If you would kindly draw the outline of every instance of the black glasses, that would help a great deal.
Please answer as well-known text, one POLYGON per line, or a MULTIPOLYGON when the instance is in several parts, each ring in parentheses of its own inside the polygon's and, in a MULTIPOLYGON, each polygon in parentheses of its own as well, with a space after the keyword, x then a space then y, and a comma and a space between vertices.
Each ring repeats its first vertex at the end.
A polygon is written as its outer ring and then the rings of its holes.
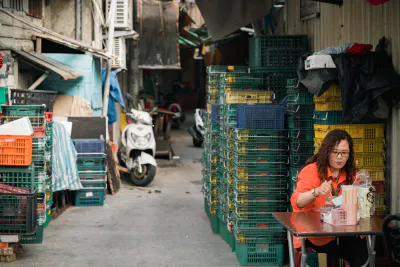
POLYGON ((332 151, 331 154, 336 157, 339 157, 337 156, 341 155, 341 157, 345 158, 349 157, 350 153, 351 152, 344 151, 346 152, 332 151))

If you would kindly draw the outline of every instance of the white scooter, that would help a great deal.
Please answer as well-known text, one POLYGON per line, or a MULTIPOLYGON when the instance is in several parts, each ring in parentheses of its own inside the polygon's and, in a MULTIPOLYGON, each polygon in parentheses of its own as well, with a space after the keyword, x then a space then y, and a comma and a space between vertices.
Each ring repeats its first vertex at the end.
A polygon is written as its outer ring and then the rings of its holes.
POLYGON ((138 186, 146 186, 152 182, 156 174, 157 163, 155 159, 156 145, 153 129, 152 118, 148 112, 140 111, 132 109, 131 112, 126 114, 134 121, 127 125, 123 131, 121 138, 122 146, 119 155, 121 165, 125 165, 129 171, 130 178, 133 183, 138 186))
POLYGON ((206 110, 202 109, 196 109, 195 112, 195 124, 193 127, 186 129, 193 138, 193 145, 196 147, 201 147, 204 141, 205 129, 203 120, 203 116, 206 112, 206 110))

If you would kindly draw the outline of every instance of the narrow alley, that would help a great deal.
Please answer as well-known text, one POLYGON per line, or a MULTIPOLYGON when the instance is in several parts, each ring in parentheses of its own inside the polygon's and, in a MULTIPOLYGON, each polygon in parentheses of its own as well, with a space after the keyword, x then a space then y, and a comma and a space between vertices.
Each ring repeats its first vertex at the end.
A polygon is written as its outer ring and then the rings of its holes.
MULTIPOLYGON (((148 187, 148 191, 134 190, 129 181, 124 181, 124 187, 116 196, 108 195, 104 207, 70 207, 57 219, 52 221, 46 229, 43 244, 39 246, 35 245, 26 245, 23 254, 10 266, 77 266, 81 267, 90 266, 133 266, 137 267, 170 266, 196 266, 200 267, 213 266, 239 266, 235 256, 230 249, 219 236, 212 233, 207 216, 204 211, 203 198, 201 191, 201 149, 193 147, 191 136, 184 130, 186 126, 182 125, 180 130, 172 132, 172 145, 176 154, 180 156, 180 160, 176 160, 176 166, 168 167, 166 163, 160 162, 161 166, 153 183, 148 187)), ((190 118, 186 124, 191 125, 190 118)))

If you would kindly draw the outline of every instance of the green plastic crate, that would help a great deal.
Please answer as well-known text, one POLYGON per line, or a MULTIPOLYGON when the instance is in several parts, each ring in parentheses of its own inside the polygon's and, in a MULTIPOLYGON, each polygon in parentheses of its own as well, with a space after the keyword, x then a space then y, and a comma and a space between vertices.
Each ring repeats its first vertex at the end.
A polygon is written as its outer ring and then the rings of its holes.
POLYGON ((287 187, 288 178, 287 177, 277 178, 272 178, 272 179, 268 177, 264 179, 258 177, 254 179, 240 180, 234 177, 233 184, 233 185, 238 192, 245 193, 251 191, 255 192, 259 192, 261 193, 265 191, 266 192, 271 189, 281 190, 285 190, 287 187))
POLYGON ((331 124, 342 124, 344 123, 343 116, 343 112, 341 111, 314 111, 313 116, 315 124, 320 124, 324 125, 331 124))
POLYGON ((254 219, 245 219, 239 218, 235 216, 233 225, 236 232, 240 232, 247 233, 251 235, 257 235, 271 233, 276 234, 280 233, 285 235, 285 228, 273 217, 272 213, 266 213, 261 217, 254 219))
POLYGON ((240 154, 246 154, 250 156, 254 156, 258 155, 269 154, 273 151, 279 151, 279 153, 285 153, 289 151, 289 144, 287 140, 285 140, 287 139, 275 142, 264 142, 260 141, 256 143, 257 142, 244 142, 234 141, 229 144, 229 148, 234 152, 240 154))
POLYGON ((20 243, 23 244, 42 244, 43 242, 44 231, 44 227, 42 226, 36 226, 36 231, 34 234, 28 235, 23 235, 20 240, 20 243))
POLYGON ((0 112, 2 111, 1 106, 1 105, 5 105, 7 103, 8 99, 8 88, 2 87, 0 87, 0 112))
POLYGON ((236 241, 235 246, 235 250, 237 258, 241 266, 279 266, 283 265, 284 257, 284 244, 276 244, 272 241, 267 242, 263 243, 254 243, 242 244, 236 241))
POLYGON ((75 191, 75 200, 74 205, 77 206, 103 206, 104 204, 104 189, 81 189, 83 190, 79 190, 75 191))
POLYGON ((290 115, 288 117, 288 123, 289 129, 312 129, 314 126, 314 120, 312 119, 295 119, 294 116, 290 115))
POLYGON ((286 140, 287 140, 288 134, 287 130, 276 130, 254 129, 240 129, 236 128, 231 131, 230 135, 231 138, 239 141, 254 142, 261 142, 265 143, 278 142, 282 142, 286 140))
POLYGON ((78 158, 77 161, 77 163, 79 171, 105 171, 106 165, 105 159, 103 158, 78 158))
POLYGON ((233 233, 229 232, 228 226, 226 222, 219 220, 219 233, 221 238, 232 248, 232 253, 235 249, 235 239, 233 233))
POLYGON ((304 105, 313 104, 314 99, 313 98, 313 94, 312 94, 306 90, 302 90, 294 91, 288 90, 287 94, 289 103, 300 105, 304 105))
POLYGON ((287 113, 290 114, 296 118, 300 118, 304 119, 313 118, 314 106, 314 104, 306 104, 308 105, 300 104, 288 103, 287 108, 287 113))
POLYGON ((31 165, 27 167, 0 167, 0 188, 2 192, 12 192, 17 193, 17 190, 23 189, 26 191, 22 193, 34 193, 37 188, 35 184, 35 170, 34 165, 32 162, 31 165))
POLYGON ((233 73, 248 73, 249 69, 247 66, 230 66, 218 65, 214 65, 212 66, 208 66, 206 70, 207 73, 210 74, 223 74, 228 72, 233 73))
POLYGON ((318 254, 316 253, 311 253, 307 254, 307 265, 310 267, 319 267, 319 265, 318 254))
POLYGON ((206 198, 204 200, 204 205, 205 211, 210 221, 212 232, 215 234, 219 234, 219 220, 217 216, 211 214, 210 209, 209 203, 208 202, 206 198))
POLYGON ((11 105, 13 106, 2 105, 2 112, 4 116, 44 116, 44 111, 45 113, 46 109, 45 105, 11 105))
POLYGON ((289 132, 289 139, 292 141, 314 141, 314 129, 312 128, 310 129, 290 129, 289 132))

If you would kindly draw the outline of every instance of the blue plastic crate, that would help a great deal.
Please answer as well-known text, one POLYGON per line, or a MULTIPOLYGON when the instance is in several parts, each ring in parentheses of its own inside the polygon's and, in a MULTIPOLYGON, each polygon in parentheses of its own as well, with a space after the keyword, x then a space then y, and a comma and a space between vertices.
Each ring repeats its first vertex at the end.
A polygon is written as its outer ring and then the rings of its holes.
POLYGON ((105 157, 104 155, 105 151, 104 146, 104 142, 103 140, 95 139, 75 139, 73 141, 79 158, 101 158, 105 157))
POLYGON ((261 105, 238 105, 237 110, 237 122, 238 128, 257 129, 284 129, 285 113, 285 106, 281 105, 269 104, 263 104, 261 105))
POLYGON ((77 206, 103 206, 104 204, 104 189, 82 189, 84 190, 79 190, 75 191, 75 200, 74 205, 77 206))
POLYGON ((211 123, 216 124, 218 122, 218 118, 219 106, 218 104, 212 104, 211 120, 211 123))

